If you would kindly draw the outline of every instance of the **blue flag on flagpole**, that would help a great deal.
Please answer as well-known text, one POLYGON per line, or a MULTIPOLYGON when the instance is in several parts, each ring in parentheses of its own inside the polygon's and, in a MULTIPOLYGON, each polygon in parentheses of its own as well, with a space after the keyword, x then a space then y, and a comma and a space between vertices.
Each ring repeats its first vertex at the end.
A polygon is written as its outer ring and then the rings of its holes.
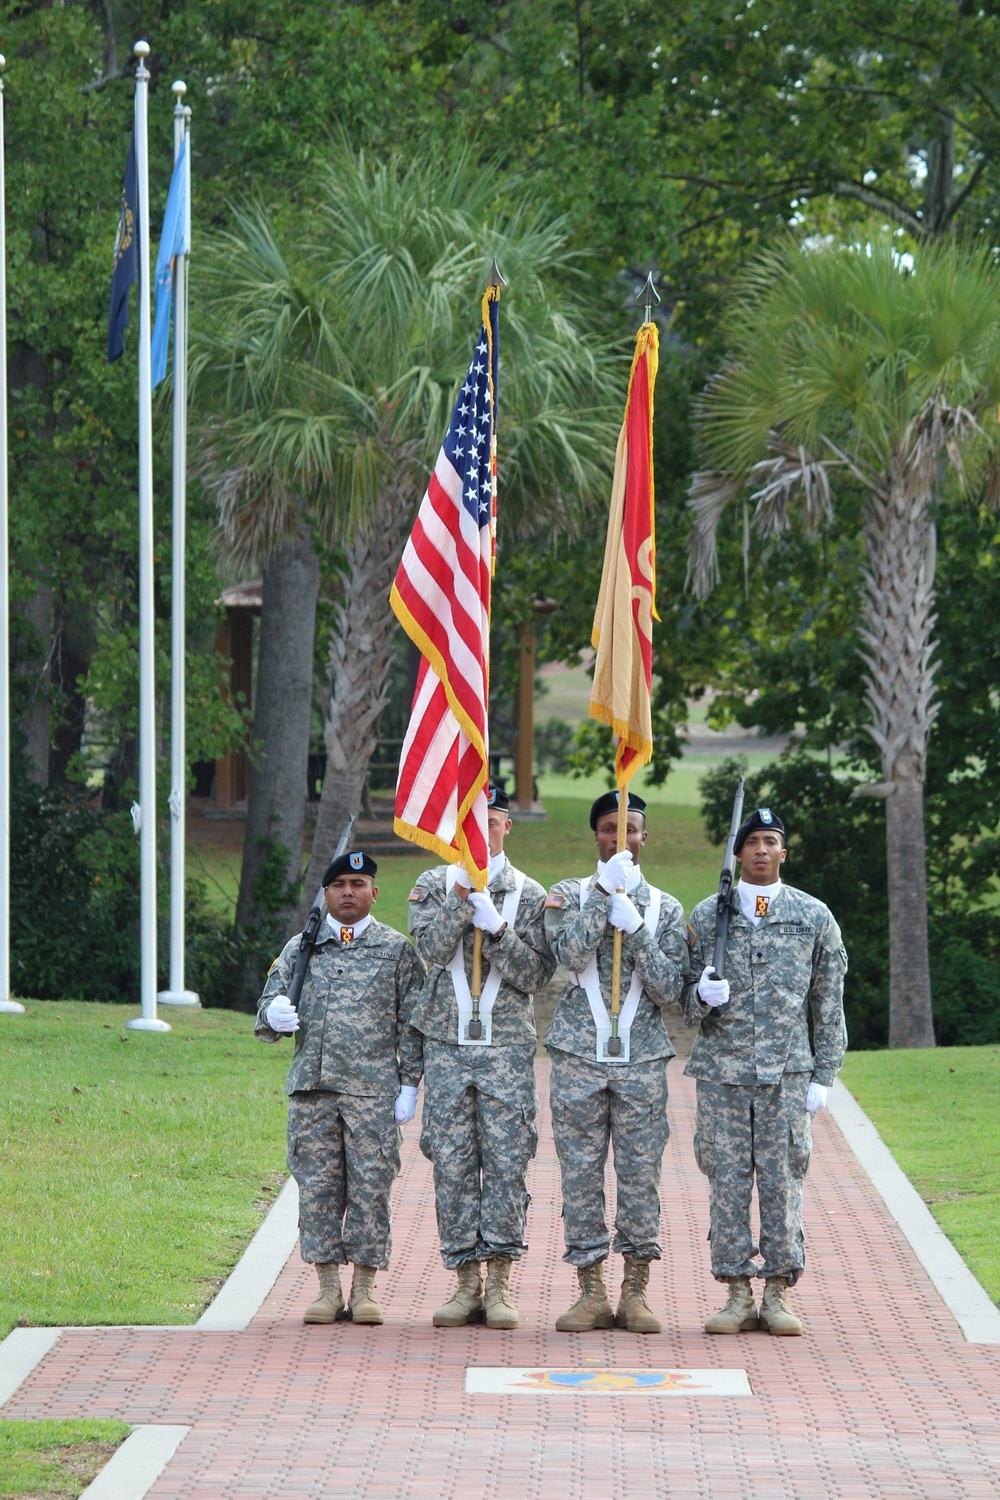
POLYGON ((128 323, 128 301, 130 288, 136 282, 138 273, 137 248, 138 201, 137 188, 135 135, 133 129, 124 177, 118 226, 113 255, 113 267, 108 322, 107 358, 110 364, 123 355, 125 330, 128 323))
POLYGON ((185 135, 176 159, 168 195, 154 278, 155 304, 155 321, 151 344, 151 368, 153 389, 163 380, 166 374, 170 332, 173 273, 173 262, 176 257, 189 252, 187 155, 189 138, 185 135))

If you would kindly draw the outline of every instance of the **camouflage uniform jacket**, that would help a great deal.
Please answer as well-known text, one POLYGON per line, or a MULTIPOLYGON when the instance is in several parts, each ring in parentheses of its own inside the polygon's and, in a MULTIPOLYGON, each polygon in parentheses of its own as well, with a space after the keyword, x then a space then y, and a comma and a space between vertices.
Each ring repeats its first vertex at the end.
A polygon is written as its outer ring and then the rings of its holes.
MULTIPOLYGON (((643 926, 633 935, 622 933, 621 994, 623 1006, 634 970, 638 972, 643 987, 630 1033, 630 1063, 640 1063, 675 1056, 663 1019, 662 1008, 680 1000, 687 971, 687 947, 683 909, 676 899, 663 891, 655 938, 643 926)), ((601 993, 610 1012, 614 930, 608 923, 611 896, 598 887, 595 874, 581 910, 579 900, 581 879, 571 878, 555 884, 545 903, 545 931, 554 958, 570 971, 580 974, 596 950, 601 993)), ((586 991, 572 980, 558 999, 551 1027, 545 1038, 546 1046, 597 1062, 595 1026, 586 991)), ((643 879, 628 896, 643 915, 651 898, 648 884, 643 879)))
MULTIPOLYGON (((374 920, 352 944, 342 945, 329 922, 324 923, 306 975, 299 1004, 300 1028, 294 1035, 294 1054, 286 1082, 286 1094, 317 1090, 367 1097, 393 1097, 401 1082, 418 1085, 422 1074, 422 1038, 408 1026, 409 1011, 420 990, 426 972, 418 955, 401 932, 374 920)), ((269 1043, 282 1039, 267 1023, 265 1013, 272 998, 287 991, 299 945, 299 936, 291 938, 271 967, 258 1007, 255 1035, 269 1043)))
POLYGON ((728 1004, 712 1010, 697 998, 697 985, 705 965, 712 963, 717 897, 709 897, 694 908, 689 925, 690 973, 684 996, 686 1020, 701 1023, 685 1073, 697 1079, 732 1084, 778 1084, 785 1072, 805 1072, 820 1084, 831 1085, 841 1065, 848 1041, 842 999, 848 960, 838 924, 824 903, 790 886, 783 885, 765 917, 756 928, 744 917, 737 892, 733 890, 725 973, 732 987, 728 1004), (812 1012, 815 1058, 810 1046, 807 1008, 812 1012))
MULTIPOLYGON (((410 1018, 413 1027, 427 1037, 458 1046, 458 1011, 452 980, 446 967, 464 936, 465 972, 471 984, 473 943, 472 904, 445 888, 448 866, 442 865, 422 873, 410 894, 408 926, 418 953, 430 969, 410 1018)), ((482 946, 482 976, 485 983, 488 965, 499 970, 502 979, 492 1010, 492 1046, 535 1042, 533 992, 548 983, 555 966, 545 941, 543 915, 545 891, 535 880, 525 877, 515 922, 496 938, 484 932, 482 946)), ((509 858, 487 888, 498 910, 515 884, 514 871, 509 858)))

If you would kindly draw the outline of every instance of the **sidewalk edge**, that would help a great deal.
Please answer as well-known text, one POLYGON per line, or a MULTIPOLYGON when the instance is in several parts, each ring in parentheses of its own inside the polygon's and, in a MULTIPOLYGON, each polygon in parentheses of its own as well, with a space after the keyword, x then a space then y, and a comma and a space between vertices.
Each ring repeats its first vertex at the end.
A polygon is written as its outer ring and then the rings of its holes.
POLYGON ((847 1087, 839 1079, 829 1091, 829 1109, 841 1132, 969 1343, 1000 1345, 1000 1311, 963 1260, 896 1161, 874 1125, 847 1087))
POLYGON ((294 1178, 289 1178, 237 1264, 211 1303, 193 1326, 198 1330, 221 1331, 243 1331, 262 1306, 293 1250, 298 1236, 298 1190, 294 1178))
POLYGON ((159 1425, 137 1425, 87 1488, 81 1493, 80 1500, 142 1500, 167 1466, 182 1441, 191 1430, 190 1426, 159 1425))
POLYGON ((10 1400, 24 1381, 51 1350, 61 1335, 61 1327, 41 1327, 37 1328, 14 1328, 0 1343, 0 1409, 10 1400))

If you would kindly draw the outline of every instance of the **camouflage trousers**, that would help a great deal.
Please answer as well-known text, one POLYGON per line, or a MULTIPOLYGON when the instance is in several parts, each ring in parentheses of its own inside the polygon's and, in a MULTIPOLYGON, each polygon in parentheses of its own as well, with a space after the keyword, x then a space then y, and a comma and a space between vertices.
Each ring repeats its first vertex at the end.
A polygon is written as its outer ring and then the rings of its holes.
POLYGON ((606 1258, 612 1245, 606 1222, 605 1174, 609 1145, 613 1145, 617 1186, 614 1249, 623 1255, 642 1260, 661 1259, 659 1186, 662 1157, 668 1140, 666 1059, 611 1067, 551 1048, 551 1122, 561 1171, 566 1262, 581 1269, 606 1258))
POLYGON ((335 1092, 310 1091, 294 1093, 289 1097, 287 1164, 299 1187, 299 1222, 302 1259, 309 1263, 351 1263, 387 1269, 391 1250, 391 1191, 400 1167, 400 1131, 393 1118, 393 1100, 349 1095, 335 1092))
POLYGON ((525 1232, 529 1196, 524 1178, 537 1147, 534 1047, 530 1043, 484 1048, 463 1047, 424 1038, 424 1098, 420 1147, 433 1166, 437 1222, 443 1263, 449 1269, 495 1256, 517 1259, 527 1251, 525 1232))
POLYGON ((698 1167, 709 1179, 711 1261, 712 1273, 719 1281, 733 1276, 785 1277, 791 1286, 798 1280, 806 1263, 802 1225, 802 1189, 811 1154, 811 1124, 805 1105, 809 1074, 793 1072, 774 1085, 735 1085, 698 1080, 694 1148, 698 1167), (751 1225, 751 1200, 755 1175, 760 1213, 759 1248, 751 1225), (761 1254, 763 1266, 753 1258, 761 1254))

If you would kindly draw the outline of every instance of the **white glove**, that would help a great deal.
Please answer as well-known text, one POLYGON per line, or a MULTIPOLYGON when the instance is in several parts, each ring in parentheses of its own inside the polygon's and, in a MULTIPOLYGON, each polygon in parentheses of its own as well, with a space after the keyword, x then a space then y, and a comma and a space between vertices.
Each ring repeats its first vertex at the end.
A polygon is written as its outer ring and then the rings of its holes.
POLYGON ((471 877, 463 867, 456 867, 455 872, 455 886, 463 887, 468 890, 473 889, 473 882, 471 877))
POLYGON ((502 916, 495 906, 491 897, 486 893, 472 890, 467 899, 474 909, 473 926, 491 935, 496 934, 505 924, 502 916))
POLYGON ((394 1118, 397 1124, 404 1124, 412 1121, 415 1115, 418 1090, 417 1086, 401 1085, 399 1093, 394 1103, 394 1118))
POLYGON ((728 1003, 730 996, 730 982, 726 979, 714 980, 708 977, 713 971, 712 966, 705 966, 696 991, 699 998, 710 1007, 719 1007, 728 1003))
POLYGON ((808 1087, 806 1102, 806 1109, 810 1114, 814 1114, 818 1111, 825 1108, 827 1104, 827 1086, 811 1081, 808 1087))
POLYGON ((628 896, 616 891, 611 895, 610 916, 610 924, 630 935, 636 932, 643 926, 643 919, 638 910, 628 896))
POLYGON ((609 892, 614 892, 620 887, 624 890, 628 883, 629 873, 633 866, 633 856, 629 849, 619 851, 607 861, 599 879, 599 883, 603 889, 609 892))
POLYGON ((300 1021, 298 1014, 285 995, 279 995, 271 1001, 265 1013, 265 1019, 272 1030, 285 1034, 290 1034, 295 1032, 299 1029, 300 1021))

